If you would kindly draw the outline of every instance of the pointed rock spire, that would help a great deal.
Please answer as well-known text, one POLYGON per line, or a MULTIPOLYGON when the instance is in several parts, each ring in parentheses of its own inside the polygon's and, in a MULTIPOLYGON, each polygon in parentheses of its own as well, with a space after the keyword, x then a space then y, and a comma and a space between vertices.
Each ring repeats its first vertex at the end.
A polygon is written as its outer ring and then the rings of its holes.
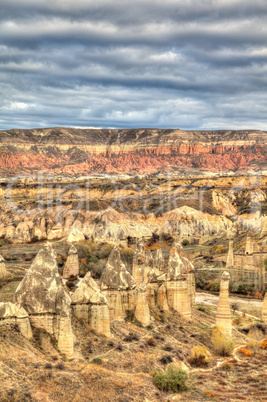
POLYGON ((59 341, 58 345, 62 353, 70 356, 73 352, 73 336, 71 328, 71 298, 65 291, 61 285, 55 253, 50 243, 47 243, 38 253, 30 268, 19 285, 15 293, 15 299, 18 306, 23 308, 28 312, 31 323, 34 327, 45 329, 49 334, 53 336, 59 341))
POLYGON ((72 276, 77 277, 75 276, 79 276, 79 267, 78 252, 75 246, 72 244, 68 252, 68 256, 63 272, 62 277, 65 279, 67 279, 71 277, 72 276))
POLYGON ((104 270, 102 274, 100 282, 101 282, 101 290, 107 289, 126 290, 130 290, 136 288, 136 282, 130 273, 127 271, 125 266, 121 260, 120 251, 117 245, 112 251, 109 257, 108 261, 104 270))
POLYGON ((159 271, 163 271, 164 269, 165 261, 163 255, 162 250, 163 249, 159 248, 156 253, 155 262, 155 268, 159 270, 159 271))

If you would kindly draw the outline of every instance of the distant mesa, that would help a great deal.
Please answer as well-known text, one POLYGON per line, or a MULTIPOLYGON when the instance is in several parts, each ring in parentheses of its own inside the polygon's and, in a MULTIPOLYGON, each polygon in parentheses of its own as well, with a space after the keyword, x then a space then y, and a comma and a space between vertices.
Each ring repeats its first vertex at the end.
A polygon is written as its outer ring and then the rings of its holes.
POLYGON ((37 170, 49 171, 59 174, 66 174, 111 173, 134 174, 139 173, 150 174, 162 172, 167 168, 171 170, 178 168, 194 171, 200 169, 204 171, 255 169, 265 169, 267 165, 266 158, 266 143, 267 133, 259 130, 229 130, 207 131, 187 131, 176 129, 123 129, 119 130, 99 129, 47 128, 26 130, 20 129, 0 131, 0 169, 12 172, 21 171, 37 170), (16 143, 16 148, 12 145, 16 143))

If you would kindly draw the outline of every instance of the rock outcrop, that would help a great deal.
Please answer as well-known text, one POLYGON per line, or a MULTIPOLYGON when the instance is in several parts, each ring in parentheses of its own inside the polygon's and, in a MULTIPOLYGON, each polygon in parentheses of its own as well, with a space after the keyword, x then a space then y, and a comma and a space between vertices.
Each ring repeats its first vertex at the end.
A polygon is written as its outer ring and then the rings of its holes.
POLYGON ((117 245, 112 251, 110 255, 107 263, 100 280, 100 287, 102 292, 108 301, 109 310, 110 314, 110 320, 125 318, 127 311, 134 311, 135 303, 133 291, 136 287, 136 283, 134 279, 131 274, 127 271, 125 266, 121 260, 120 251, 117 245))
POLYGON ((107 300, 100 290, 97 284, 91 276, 91 272, 88 272, 83 279, 71 297, 72 301, 72 306, 74 315, 80 320, 84 321, 92 327, 98 334, 107 336, 108 338, 110 335, 110 327, 109 310, 107 300))
POLYGON ((5 280, 9 275, 8 271, 6 269, 5 262, 4 258, 0 255, 0 280, 5 280))
POLYGON ((247 236, 245 249, 245 253, 246 255, 250 255, 253 254, 253 240, 251 236, 247 236))
POLYGON ((167 291, 166 286, 164 283, 158 288, 157 295, 157 303, 158 307, 164 311, 168 311, 169 309, 168 303, 167 300, 167 291))
POLYGON ((231 314, 228 297, 229 297, 229 287, 230 275, 228 272, 224 271, 221 278, 220 287, 220 291, 217 310, 216 319, 216 326, 226 335, 232 336, 232 327, 231 314))
POLYGON ((72 228, 69 233, 67 238, 67 242, 71 243, 81 241, 85 239, 85 237, 83 233, 78 229, 76 228, 72 228))
POLYGON ((30 268, 19 285, 15 293, 15 297, 16 303, 19 307, 23 307, 27 312, 32 326, 44 330, 58 341, 58 346, 61 352, 69 356, 73 354, 73 335, 71 327, 71 298, 62 287, 57 265, 56 256, 49 242, 39 251, 30 268))
POLYGON ((73 245, 72 244, 68 252, 68 257, 65 265, 63 271, 62 277, 65 279, 67 279, 71 277, 71 276, 76 277, 80 276, 79 275, 79 267, 78 252, 75 246, 73 245))
POLYGON ((150 313, 146 295, 146 286, 143 282, 139 287, 137 291, 137 297, 135 310, 134 315, 135 313, 135 318, 144 326, 148 326, 150 323, 150 313))
POLYGON ((191 304, 190 295, 191 293, 189 287, 190 285, 188 281, 188 268, 189 262, 183 255, 183 250, 181 244, 176 240, 171 250, 170 257, 168 266, 167 277, 167 295, 168 305, 172 308, 178 312, 184 317, 190 320, 192 315, 191 310, 191 304))
POLYGON ((29 339, 32 338, 32 331, 29 319, 29 317, 25 309, 21 308, 10 302, 5 302, 7 303, 0 302, 0 325, 6 324, 17 325, 19 329, 19 330, 23 336, 29 339))
POLYGON ((246 169, 250 167, 263 169, 266 153, 266 133, 258 130, 245 130, 195 131, 151 129, 137 129, 105 130, 65 128, 56 128, 0 131, 0 141, 5 150, 0 156, 0 169, 17 171, 28 167, 50 172, 73 174, 81 174, 110 172, 115 173, 156 173, 174 167, 212 171, 220 170, 224 171, 246 169), (16 144, 15 152, 10 149, 10 145, 16 144), (51 153, 51 144, 54 149, 51 153))
POLYGON ((159 248, 156 253, 155 262, 155 269, 159 271, 163 271, 164 269, 165 261, 163 255, 162 250, 163 249, 159 248))
POLYGON ((146 257, 145 252, 144 243, 143 239, 138 239, 136 245, 134 254, 133 259, 133 264, 132 275, 136 282, 137 288, 143 281, 144 283, 144 274, 146 257))

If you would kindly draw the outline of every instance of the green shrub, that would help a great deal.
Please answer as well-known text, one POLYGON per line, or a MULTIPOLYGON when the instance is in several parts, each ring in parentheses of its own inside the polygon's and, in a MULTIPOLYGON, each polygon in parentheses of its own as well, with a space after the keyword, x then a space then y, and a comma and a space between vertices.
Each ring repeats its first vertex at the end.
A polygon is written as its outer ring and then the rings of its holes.
POLYGON ((98 258, 103 259, 107 259, 109 256, 114 247, 113 245, 109 244, 104 244, 104 246, 103 244, 97 254, 98 258))
POLYGON ((215 282, 211 282, 208 287, 208 291, 209 290, 213 292, 219 292, 220 288, 220 284, 215 282))
POLYGON ((234 342, 232 338, 228 335, 224 335, 219 328, 216 327, 212 332, 211 339, 212 344, 215 351, 215 352, 221 356, 229 356, 233 353, 234 347, 234 342))
POLYGON ((91 362, 92 364, 96 364, 101 365, 102 363, 102 359, 100 358, 94 358, 91 362))
POLYGON ((173 363, 167 364, 166 371, 160 370, 155 371, 153 375, 153 381, 156 386, 161 390, 169 392, 178 392, 187 390, 186 382, 188 378, 187 372, 179 368, 173 363))

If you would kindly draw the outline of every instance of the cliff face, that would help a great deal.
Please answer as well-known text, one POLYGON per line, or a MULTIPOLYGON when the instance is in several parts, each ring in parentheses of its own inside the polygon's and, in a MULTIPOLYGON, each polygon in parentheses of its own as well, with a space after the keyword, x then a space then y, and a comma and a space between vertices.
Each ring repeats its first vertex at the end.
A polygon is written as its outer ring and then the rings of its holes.
POLYGON ((52 171, 56 173, 76 174, 101 173, 154 173, 162 171, 167 168, 176 169, 200 169, 210 171, 242 169, 257 169, 266 167, 267 141, 267 132, 248 130, 244 131, 193 131, 150 129, 106 130, 84 129, 50 128, 44 129, 0 131, 0 169, 7 171, 32 171, 39 170, 52 171))

